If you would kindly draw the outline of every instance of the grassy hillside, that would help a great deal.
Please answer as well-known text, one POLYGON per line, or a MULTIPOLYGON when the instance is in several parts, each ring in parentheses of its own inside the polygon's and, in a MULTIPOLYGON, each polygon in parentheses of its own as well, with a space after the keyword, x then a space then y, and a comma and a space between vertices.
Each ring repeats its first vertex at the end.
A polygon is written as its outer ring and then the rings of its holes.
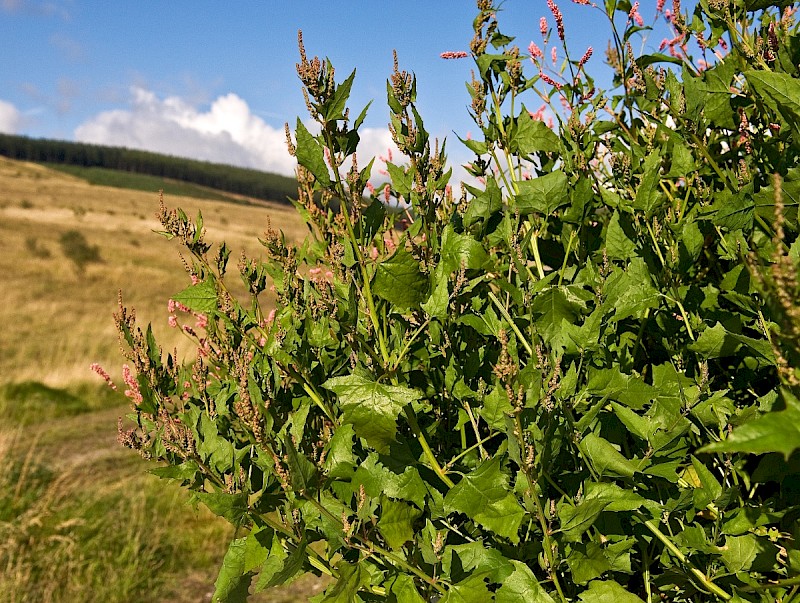
POLYGON ((198 199, 224 201, 234 203, 247 203, 243 198, 229 194, 225 194, 217 190, 189 183, 162 177, 98 167, 90 167, 64 164, 44 163, 45 167, 81 178, 90 184, 95 185, 149 192, 163 191, 165 195, 189 197, 198 199))
MULTIPOLYGON (((187 343, 167 325, 167 299, 189 284, 175 246, 152 232, 160 227, 154 216, 159 203, 157 194, 92 185, 82 179, 37 165, 0 158, 0 292, 0 406, 4 420, 0 428, 0 592, 11 602, 102 601, 207 601, 231 529, 201 508, 185 507, 188 495, 146 473, 150 465, 116 443, 116 418, 128 411, 125 398, 103 386, 88 366, 99 361, 118 382, 122 361, 112 320, 118 289, 143 322, 150 322, 164 347, 186 348, 187 343), (78 240, 95 253, 96 260, 85 263, 82 270, 67 256, 78 240)), ((237 256, 243 249, 255 255, 268 218, 291 238, 303 236, 304 228, 286 205, 236 205, 215 200, 167 196, 166 204, 204 213, 210 241, 227 240, 237 256)), ((254 601, 301 601, 320 587, 315 581, 305 581, 282 593, 254 601)))

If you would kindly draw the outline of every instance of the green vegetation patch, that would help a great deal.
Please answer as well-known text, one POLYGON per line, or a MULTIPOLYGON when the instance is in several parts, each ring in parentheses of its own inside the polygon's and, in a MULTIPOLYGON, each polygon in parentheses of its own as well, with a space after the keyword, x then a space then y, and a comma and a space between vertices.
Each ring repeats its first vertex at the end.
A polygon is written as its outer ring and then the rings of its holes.
POLYGON ((182 196, 235 203, 246 203, 246 201, 223 194, 217 191, 190 183, 177 181, 158 176, 98 167, 89 167, 74 165, 50 163, 44 163, 47 167, 82 179, 93 185, 152 192, 163 191, 166 195, 182 196))
POLYGON ((0 385, 0 408, 6 421, 19 425, 30 425, 62 417, 72 416, 121 405, 125 400, 122 395, 103 385, 80 384, 62 388, 51 387, 37 381, 25 381, 0 385))

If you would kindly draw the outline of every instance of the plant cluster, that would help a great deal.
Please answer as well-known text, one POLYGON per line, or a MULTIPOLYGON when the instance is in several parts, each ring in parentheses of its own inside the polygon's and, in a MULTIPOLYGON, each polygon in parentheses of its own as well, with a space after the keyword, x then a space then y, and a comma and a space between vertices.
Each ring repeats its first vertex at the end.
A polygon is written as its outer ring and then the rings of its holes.
POLYGON ((588 73, 592 50, 571 55, 560 10, 554 2, 526 53, 500 31, 494 0, 479 0, 469 49, 476 68, 467 89, 481 137, 462 141, 476 154, 468 169, 477 182, 452 191, 443 142, 430 139, 416 106, 416 80, 396 63, 387 85, 391 132, 404 160, 385 164, 390 181, 376 188, 369 183, 373 163, 358 163, 359 130, 366 108, 354 120, 346 105, 355 73, 338 82, 331 62, 307 57, 300 39, 299 74, 316 134, 299 121, 286 139, 298 162, 298 208, 311 232, 298 247, 270 228, 263 241, 266 259, 240 258, 237 271, 251 295, 235 300, 226 283, 229 249, 205 241, 202 220, 161 207, 163 230, 189 250, 192 285, 174 297, 171 320, 197 342, 197 360, 186 364, 159 349, 149 329, 142 331, 122 304, 116 319, 134 369, 126 378, 136 427, 119 433, 122 442, 167 465, 152 471, 194 490, 196 499, 238 526, 216 584, 217 601, 243 601, 251 587, 262 590, 309 571, 333 578, 316 601, 479 602, 790 601, 800 588, 799 457, 800 442, 797 199, 800 188, 800 40, 792 3, 761 0, 700 0, 692 14, 656 3, 675 35, 656 53, 636 55, 631 45, 647 32, 637 2, 605 0, 604 5, 612 37, 607 55, 616 88, 601 93, 588 73), (386 207, 394 203, 408 209, 402 224, 386 207), (261 308, 270 290, 277 299, 274 311, 261 308))

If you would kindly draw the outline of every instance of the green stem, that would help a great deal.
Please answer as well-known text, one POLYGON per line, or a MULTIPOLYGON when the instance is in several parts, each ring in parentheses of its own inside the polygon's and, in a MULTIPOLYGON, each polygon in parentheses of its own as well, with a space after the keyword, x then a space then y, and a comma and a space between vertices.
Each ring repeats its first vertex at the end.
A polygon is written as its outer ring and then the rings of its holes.
POLYGON ((362 276, 363 287, 362 291, 366 300, 368 312, 374 330, 378 338, 384 365, 388 365, 389 355, 384 336, 379 323, 376 309, 369 283, 370 279, 366 267, 365 259, 359 241, 357 240, 346 201, 347 195, 338 169, 339 165, 335 159, 333 140, 325 122, 321 124, 326 147, 330 150, 335 178, 335 193, 340 197, 341 209, 348 235, 355 252, 362 276))
POLYGON ((495 305, 506 320, 530 356, 534 355, 533 348, 519 329, 506 309, 492 291, 488 292, 488 296, 495 305))
POLYGON ((728 601, 732 599, 732 595, 713 583, 711 579, 699 569, 695 567, 682 551, 649 519, 640 514, 636 514, 641 521, 664 546, 687 567, 693 576, 709 591, 721 599, 728 601))
POLYGON ((789 578, 776 580, 765 583, 752 586, 748 585, 743 586, 737 589, 744 592, 752 592, 764 590, 769 590, 775 588, 780 588, 800 585, 800 576, 796 576, 789 578))
MULTIPOLYGON (((354 534, 350 537, 356 540, 366 547, 368 554, 379 553, 380 555, 408 572, 412 573, 425 582, 437 589, 440 593, 445 594, 446 591, 443 586, 417 567, 410 564, 406 561, 388 550, 380 546, 368 539, 362 537, 357 534, 354 534)), ((317 510, 329 520, 344 529, 341 519, 336 517, 312 496, 303 495, 304 499, 311 503, 317 510)))
POLYGON ((444 483, 450 488, 454 487, 454 482, 446 475, 446 471, 440 466, 419 425, 413 409, 411 405, 407 405, 404 410, 408 422, 415 436, 422 447, 426 458, 431 468, 444 483))
POLYGON ((520 413, 515 413, 514 418, 515 424, 514 435, 520 448, 520 458, 523 470, 530 484, 530 491, 524 496, 534 503, 536 516, 539 523, 543 539, 542 543, 549 570, 550 577, 562 603, 569 603, 563 592, 558 576, 553 549, 553 543, 543 508, 537 492, 537 481, 534 476, 532 467, 526 461, 527 456, 520 417, 520 413))
POLYGON ((459 460, 473 450, 481 446, 485 443, 497 436, 502 434, 500 431, 485 437, 462 452, 449 461, 445 466, 445 469, 449 469, 451 467, 459 460))

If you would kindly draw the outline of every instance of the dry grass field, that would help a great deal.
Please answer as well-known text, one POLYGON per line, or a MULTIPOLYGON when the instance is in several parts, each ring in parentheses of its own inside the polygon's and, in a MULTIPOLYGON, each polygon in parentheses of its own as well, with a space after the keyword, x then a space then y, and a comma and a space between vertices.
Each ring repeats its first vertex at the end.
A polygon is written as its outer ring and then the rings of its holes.
MULTIPOLYGON (((176 245, 156 234, 158 194, 90 185, 82 179, 36 165, 0 158, 0 406, 4 418, 0 426, 0 591, 5 602, 38 602, 209 601, 216 572, 230 536, 229 527, 201 508, 187 506, 188 495, 146 473, 147 463, 116 444, 116 417, 127 412, 125 399, 104 386, 88 367, 98 361, 119 381, 121 357, 112 319, 119 290, 142 322, 150 322, 162 346, 186 349, 187 343, 167 325, 166 300, 189 284, 176 245), (81 269, 65 255, 64 234, 75 230, 99 259, 81 269)), ((210 242, 226 240, 237 257, 242 249, 255 256, 268 218, 292 240, 304 236, 305 229, 289 205, 243 204, 179 197, 165 198, 167 206, 180 206, 191 215, 202 210, 210 242)), ((314 580, 300 581, 287 590, 252 598, 256 601, 301 601, 320 588, 314 580)))

